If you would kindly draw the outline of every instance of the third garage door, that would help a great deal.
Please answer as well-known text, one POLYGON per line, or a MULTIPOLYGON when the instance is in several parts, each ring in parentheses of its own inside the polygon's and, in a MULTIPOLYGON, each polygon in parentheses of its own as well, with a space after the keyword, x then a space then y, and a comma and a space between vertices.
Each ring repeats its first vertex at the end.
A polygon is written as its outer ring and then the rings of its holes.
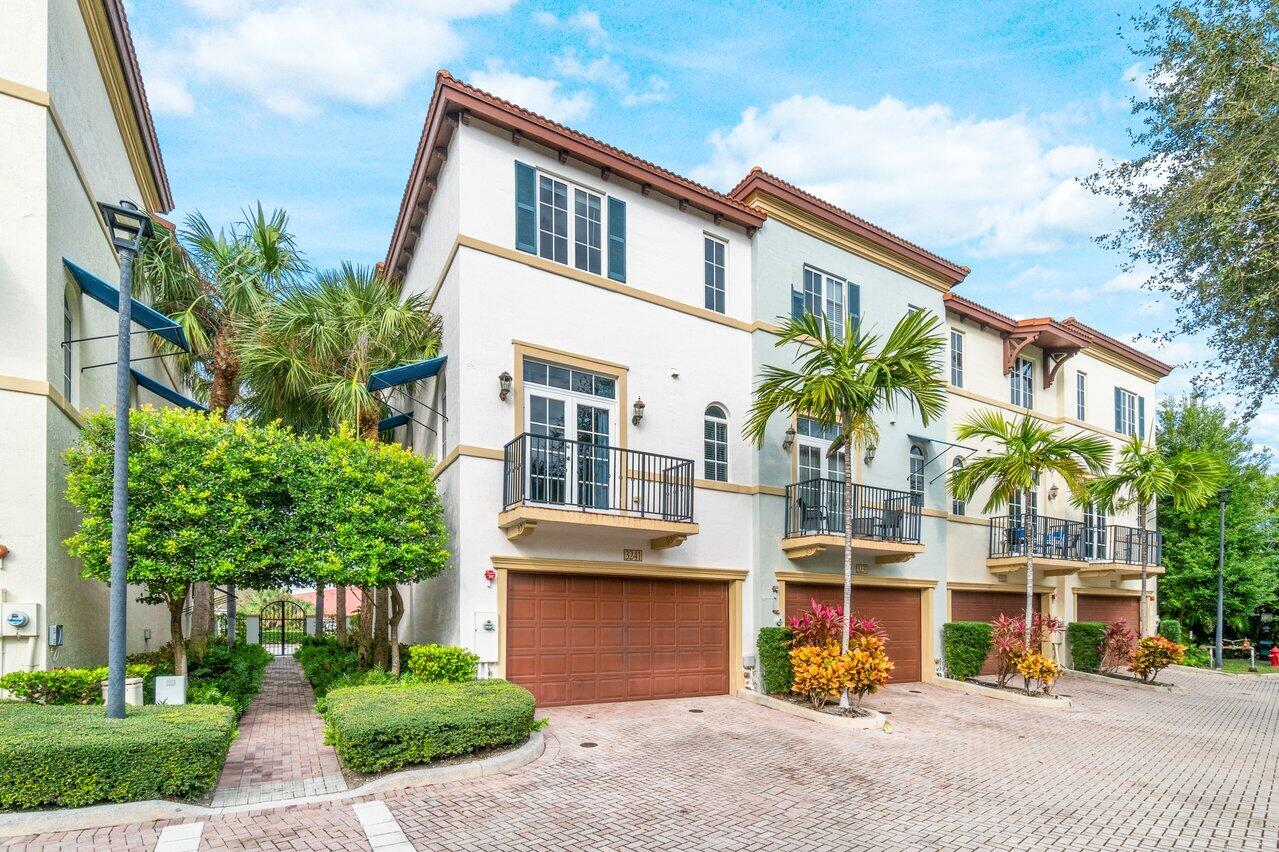
POLYGON ((508 578, 506 678, 531 690, 541 706, 712 695, 728 693, 728 583, 719 582, 671 580, 512 572, 508 578))
POLYGON ((1079 594, 1076 598, 1077 607, 1076 620, 1094 622, 1109 623, 1122 618, 1135 630, 1137 625, 1139 614, 1139 599, 1135 596, 1092 595, 1079 594))
MULTIPOLYGON (((973 621, 989 623, 1000 615, 1019 618, 1024 615, 1025 601, 1024 593, 1000 591, 953 590, 951 594, 950 621, 973 621)), ((982 670, 981 674, 992 674, 997 673, 998 667, 992 650, 982 670)), ((1036 593, 1033 597, 1034 613, 1040 613, 1041 594, 1036 593)))
MULTIPOLYGON (((853 589, 853 616, 864 618, 873 617, 878 619, 887 636, 887 652, 894 665, 892 682, 919 681, 921 669, 921 592, 917 589, 906 589, 858 586, 853 589)), ((785 589, 785 610, 787 619, 809 608, 813 599, 832 606, 842 606, 843 587, 839 585, 787 583, 785 589)))

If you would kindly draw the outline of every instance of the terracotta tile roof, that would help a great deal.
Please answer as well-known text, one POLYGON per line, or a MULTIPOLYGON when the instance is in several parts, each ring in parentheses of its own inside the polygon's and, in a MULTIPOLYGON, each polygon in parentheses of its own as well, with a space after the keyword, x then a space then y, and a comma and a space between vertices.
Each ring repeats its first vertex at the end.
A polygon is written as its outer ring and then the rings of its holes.
POLYGON ((158 212, 166 212, 172 209, 174 204, 140 69, 128 25, 123 0, 101 0, 121 66, 136 121, 142 136, 148 163, 160 195, 162 207, 158 212))
POLYGON ((969 267, 957 264, 869 221, 835 205, 756 165, 729 193, 730 197, 742 199, 761 185, 801 199, 836 220, 836 224, 852 228, 875 241, 915 259, 932 262, 925 264, 949 275, 959 284, 971 271, 969 267))

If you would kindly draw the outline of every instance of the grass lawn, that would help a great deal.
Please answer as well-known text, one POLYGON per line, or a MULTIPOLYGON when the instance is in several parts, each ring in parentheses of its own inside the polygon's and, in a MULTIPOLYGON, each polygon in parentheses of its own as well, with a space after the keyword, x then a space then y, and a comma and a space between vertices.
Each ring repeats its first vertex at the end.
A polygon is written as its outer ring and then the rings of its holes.
MULTIPOLYGON (((1246 659, 1238 659, 1226 658, 1223 662, 1223 671, 1230 673, 1249 673, 1249 661, 1246 659)), ((1271 666, 1261 658, 1259 657, 1257 661, 1257 673, 1262 674, 1279 674, 1279 670, 1271 666)))

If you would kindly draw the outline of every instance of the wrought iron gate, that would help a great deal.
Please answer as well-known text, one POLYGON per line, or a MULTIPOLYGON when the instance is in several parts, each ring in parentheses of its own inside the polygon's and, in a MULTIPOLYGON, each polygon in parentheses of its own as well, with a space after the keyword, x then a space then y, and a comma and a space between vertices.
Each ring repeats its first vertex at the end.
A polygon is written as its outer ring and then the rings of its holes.
POLYGON ((268 602, 262 609, 260 617, 260 639, 264 649, 277 656, 291 655, 299 647, 306 632, 306 619, 305 610, 298 602, 284 599, 268 602))

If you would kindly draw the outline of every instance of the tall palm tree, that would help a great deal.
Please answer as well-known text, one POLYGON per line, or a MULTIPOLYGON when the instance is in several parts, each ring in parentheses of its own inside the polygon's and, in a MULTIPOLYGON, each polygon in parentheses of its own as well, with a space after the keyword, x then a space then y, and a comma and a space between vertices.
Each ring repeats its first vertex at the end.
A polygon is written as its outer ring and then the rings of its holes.
MULTIPOLYGON (((277 209, 268 216, 259 203, 254 210, 244 210, 240 221, 217 232, 199 212, 188 216, 181 231, 160 223, 138 260, 138 282, 156 309, 175 319, 192 345, 188 353, 159 342, 161 354, 172 355, 181 377, 197 396, 207 400, 210 410, 227 413, 240 395, 238 341, 243 329, 257 322, 283 289, 305 272, 306 264, 289 229, 287 213, 277 209)), ((201 654, 213 627, 213 595, 208 583, 196 583, 192 590, 191 641, 197 655, 201 654)))
MULTIPOLYGON (((378 425, 394 390, 369 391, 368 382, 373 372, 435 356, 440 348, 439 320, 429 312, 426 295, 401 296, 400 287, 374 269, 349 265, 319 275, 312 284, 290 288, 259 325, 246 333, 240 353, 241 372, 249 390, 244 406, 260 419, 278 419, 303 431, 318 431, 348 424, 367 440, 378 440, 378 425)), ((391 587, 388 621, 387 590, 363 590, 360 625, 362 657, 399 671, 398 626, 404 607, 398 587, 391 587)), ((337 627, 340 641, 345 639, 345 586, 336 587, 339 604, 337 627)))
MULTIPOLYGON (((995 410, 982 410, 971 414, 956 427, 958 440, 990 441, 996 446, 989 454, 952 469, 949 475, 950 490, 956 500, 971 501, 982 486, 990 485, 990 494, 983 511, 989 513, 1000 511, 1036 486, 1041 474, 1048 472, 1059 475, 1073 494, 1082 494, 1090 477, 1103 473, 1111 459, 1112 450, 1109 441, 1097 435, 1078 434, 1063 436, 1057 428, 1047 425, 1028 414, 1011 421, 995 410)), ((1026 594, 1025 625, 1028 638, 1033 619, 1034 557, 1035 530, 1034 509, 1031 500, 1023 499, 1024 513, 1022 524, 1026 566, 1026 594)))
MULTIPOLYGON (((919 309, 902 318, 879 347, 880 338, 854 325, 845 335, 834 334, 829 323, 809 313, 784 320, 775 346, 797 346, 793 368, 765 365, 744 429, 747 438, 762 446, 770 418, 778 414, 809 417, 837 430, 837 436, 827 453, 835 454, 844 446, 857 453, 878 440, 875 415, 905 402, 918 411, 924 425, 944 414, 946 399, 940 368, 940 353, 946 342, 937 332, 941 320, 919 309)), ((840 650, 848 651, 852 605, 852 561, 853 539, 852 496, 852 466, 845 463, 843 488, 844 554, 844 623, 840 650)), ((847 706, 846 692, 841 698, 841 706, 847 706)))
POLYGON ((1138 520, 1141 581, 1141 605, 1138 621, 1138 636, 1146 636, 1146 600, 1149 545, 1147 534, 1148 511, 1161 498, 1169 498, 1177 509, 1196 509, 1204 506, 1219 489, 1226 475, 1225 465, 1216 456, 1202 450, 1186 450, 1171 457, 1164 456, 1154 445, 1145 442, 1135 434, 1121 449, 1112 473, 1097 477, 1089 483, 1084 497, 1106 511, 1124 510, 1135 506, 1138 520))

